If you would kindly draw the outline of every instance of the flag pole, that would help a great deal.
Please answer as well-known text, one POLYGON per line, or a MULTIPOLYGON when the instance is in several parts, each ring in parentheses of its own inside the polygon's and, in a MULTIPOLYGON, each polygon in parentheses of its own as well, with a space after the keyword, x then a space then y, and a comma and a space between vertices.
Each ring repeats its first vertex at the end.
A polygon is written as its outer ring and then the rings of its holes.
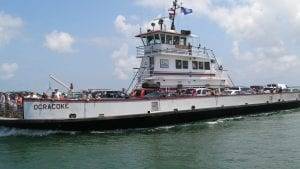
POLYGON ((175 25, 176 9, 177 11, 178 7, 177 0, 174 0, 173 4, 173 8, 170 8, 173 10, 171 10, 173 13, 173 15, 171 19, 172 20, 171 29, 172 30, 176 30, 175 25))

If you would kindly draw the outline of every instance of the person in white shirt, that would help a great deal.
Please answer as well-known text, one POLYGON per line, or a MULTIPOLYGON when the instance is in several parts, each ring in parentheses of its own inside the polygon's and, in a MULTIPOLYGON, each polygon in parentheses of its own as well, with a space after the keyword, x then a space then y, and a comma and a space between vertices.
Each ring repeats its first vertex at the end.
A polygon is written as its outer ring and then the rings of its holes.
POLYGON ((4 94, 2 93, 0 93, 0 112, 3 111, 4 111, 6 99, 4 94))

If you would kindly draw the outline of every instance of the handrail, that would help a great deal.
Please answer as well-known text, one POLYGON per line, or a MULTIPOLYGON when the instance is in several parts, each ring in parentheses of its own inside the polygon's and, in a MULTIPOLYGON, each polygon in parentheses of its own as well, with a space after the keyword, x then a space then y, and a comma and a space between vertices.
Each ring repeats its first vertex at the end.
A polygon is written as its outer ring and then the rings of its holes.
POLYGON ((182 48, 175 47, 173 48, 164 48, 166 49, 159 48, 155 48, 155 46, 138 46, 137 49, 137 57, 143 57, 147 55, 162 54, 174 54, 190 56, 195 57, 203 56, 207 58, 211 58, 216 60, 216 58, 212 50, 206 48, 196 47, 191 47, 186 49, 182 48))

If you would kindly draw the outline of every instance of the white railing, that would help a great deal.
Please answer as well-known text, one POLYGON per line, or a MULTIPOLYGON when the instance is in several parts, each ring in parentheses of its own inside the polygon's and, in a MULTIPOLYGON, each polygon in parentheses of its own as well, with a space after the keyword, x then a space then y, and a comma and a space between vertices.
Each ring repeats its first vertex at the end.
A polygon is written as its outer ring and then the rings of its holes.
POLYGON ((200 57, 211 58, 216 59, 212 50, 206 48, 198 47, 192 47, 188 48, 187 46, 172 46, 168 48, 168 47, 161 45, 155 45, 151 46, 141 46, 137 47, 137 58, 141 58, 146 56, 150 56, 162 54, 174 55, 187 56, 196 57, 200 57))

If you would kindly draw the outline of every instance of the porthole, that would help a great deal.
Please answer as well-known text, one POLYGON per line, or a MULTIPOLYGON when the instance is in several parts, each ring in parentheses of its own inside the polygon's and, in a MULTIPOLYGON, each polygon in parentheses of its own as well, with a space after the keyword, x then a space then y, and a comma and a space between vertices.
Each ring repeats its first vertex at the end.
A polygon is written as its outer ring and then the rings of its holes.
POLYGON ((75 119, 76 118, 76 114, 70 114, 69 117, 71 119, 75 119))
POLYGON ((194 105, 190 108, 193 110, 197 109, 196 108, 194 105))

